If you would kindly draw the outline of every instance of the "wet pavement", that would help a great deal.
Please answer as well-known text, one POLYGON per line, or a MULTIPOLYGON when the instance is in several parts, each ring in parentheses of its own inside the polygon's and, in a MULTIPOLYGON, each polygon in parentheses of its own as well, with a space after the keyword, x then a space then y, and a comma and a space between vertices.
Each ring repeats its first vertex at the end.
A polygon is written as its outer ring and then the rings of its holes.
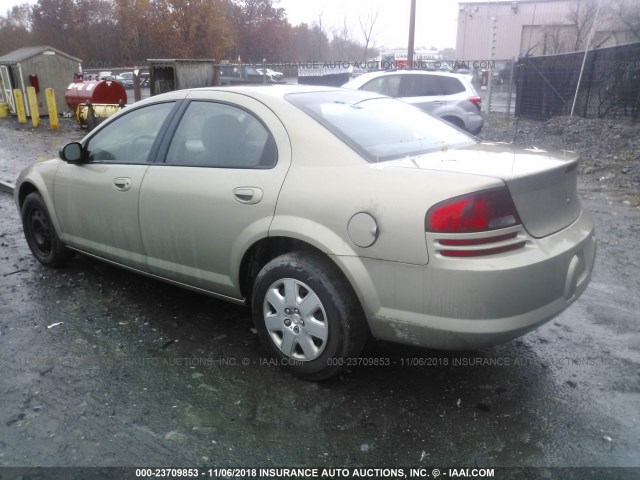
MULTIPOLYGON (((78 254, 65 269, 52 270, 39 265, 29 252, 11 195, 0 194, 0 466, 112 466, 289 467, 293 466, 594 467, 640 467, 640 277, 639 260, 640 208, 623 204, 616 192, 604 192, 594 185, 582 185, 584 204, 595 216, 599 246, 592 282, 582 298, 568 310, 538 330, 507 344, 474 352, 446 353, 371 341, 362 357, 373 365, 354 366, 348 374, 328 382, 312 383, 296 379, 265 358, 247 310, 133 274, 78 254)), ((19 126, 12 119, 0 122, 0 180, 14 181, 23 164, 54 155, 63 142, 82 136, 69 122, 58 133, 19 126)), ((599 478, 632 478, 637 472, 603 473, 599 478)))

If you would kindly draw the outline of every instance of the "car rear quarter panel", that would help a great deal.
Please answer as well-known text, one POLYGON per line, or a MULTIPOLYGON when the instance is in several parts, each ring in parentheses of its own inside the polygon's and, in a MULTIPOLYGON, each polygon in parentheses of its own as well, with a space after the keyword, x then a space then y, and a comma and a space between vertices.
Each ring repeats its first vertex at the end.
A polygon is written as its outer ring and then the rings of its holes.
POLYGON ((447 198, 475 191, 502 186, 502 181, 489 177, 411 168, 399 168, 385 163, 370 164, 337 138, 318 133, 319 142, 306 140, 309 136, 290 131, 293 161, 281 191, 270 235, 295 237, 308 242, 328 254, 359 256, 420 265, 429 263, 425 239, 425 215, 432 205, 447 198), (348 235, 348 225, 351 218, 359 212, 365 212, 374 218, 377 225, 377 239, 373 245, 365 248, 357 246, 348 235))
POLYGON ((270 236, 282 236, 300 239, 331 255, 359 256, 422 265, 429 263, 425 240, 425 215, 432 205, 445 199, 470 192, 502 186, 502 181, 492 177, 432 170, 408 166, 405 161, 400 169, 391 162, 370 163, 349 146, 312 118, 290 104, 274 103, 273 109, 286 125, 291 143, 291 166, 282 187, 270 232, 270 236), (347 230, 349 220, 360 211, 370 214, 377 223, 378 234, 376 242, 368 248, 359 247, 350 240, 347 230))

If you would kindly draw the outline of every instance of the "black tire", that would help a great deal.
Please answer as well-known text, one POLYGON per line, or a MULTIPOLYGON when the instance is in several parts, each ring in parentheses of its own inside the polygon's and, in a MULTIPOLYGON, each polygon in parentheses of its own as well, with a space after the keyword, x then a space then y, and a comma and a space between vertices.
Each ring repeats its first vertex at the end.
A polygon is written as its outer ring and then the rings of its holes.
POLYGON ((299 251, 286 254, 276 258, 262 268, 255 280, 252 297, 252 312, 255 325, 261 342, 272 357, 277 359, 278 364, 287 367, 297 376, 310 380, 323 380, 339 374, 361 351, 368 336, 368 331, 362 310, 352 289, 334 264, 319 254, 299 251), (295 296, 286 297, 286 293, 296 292, 295 296))
POLYGON ((73 255, 71 251, 62 243, 57 234, 46 206, 41 196, 38 192, 31 192, 24 200, 21 211, 23 227, 27 242, 33 254, 39 262, 48 267, 60 267, 67 263, 73 255))
POLYGON ((462 120, 456 117, 446 116, 448 117, 442 117, 443 119, 452 125, 460 129, 465 130, 465 126, 462 120))

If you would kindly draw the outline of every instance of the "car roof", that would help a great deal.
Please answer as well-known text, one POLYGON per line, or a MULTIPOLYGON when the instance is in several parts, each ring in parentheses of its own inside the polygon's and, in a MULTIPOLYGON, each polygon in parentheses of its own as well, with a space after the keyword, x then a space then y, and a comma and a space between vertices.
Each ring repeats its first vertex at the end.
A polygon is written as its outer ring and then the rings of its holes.
POLYGON ((424 75, 450 77, 460 79, 461 75, 457 73, 438 71, 411 69, 404 69, 400 70, 385 70, 366 73, 352 79, 342 86, 346 88, 358 88, 373 79, 390 75, 424 75))
MULTIPOLYGON (((281 98, 291 93, 316 92, 340 91, 341 89, 337 87, 329 87, 308 85, 288 84, 281 84, 277 85, 269 84, 263 85, 243 85, 212 87, 205 87, 180 90, 185 93, 192 92, 220 91, 244 94, 256 98, 281 98)), ((159 95, 154 97, 159 98, 159 95)))
MULTIPOLYGON (((283 101, 286 95, 294 93, 333 92, 338 94, 342 94, 347 90, 339 87, 329 87, 308 85, 286 84, 265 84, 247 86, 241 85, 233 86, 207 87, 177 90, 151 96, 134 103, 131 107, 141 107, 145 105, 167 101, 180 100, 191 97, 191 93, 196 94, 200 92, 224 92, 233 93, 246 96, 252 98, 261 102, 273 109, 288 108, 287 106, 295 107, 287 101, 283 101)), ((350 89, 350 93, 360 95, 362 99, 387 98, 383 95, 372 92, 354 89, 350 89)))

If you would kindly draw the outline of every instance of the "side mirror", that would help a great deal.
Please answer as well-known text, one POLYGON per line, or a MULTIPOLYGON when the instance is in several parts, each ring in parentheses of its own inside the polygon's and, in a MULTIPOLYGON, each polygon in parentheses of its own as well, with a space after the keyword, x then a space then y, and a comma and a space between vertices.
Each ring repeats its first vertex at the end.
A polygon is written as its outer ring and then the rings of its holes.
POLYGON ((82 146, 79 142, 73 142, 66 145, 61 149, 59 153, 59 157, 66 162, 74 164, 82 162, 83 153, 82 146))

